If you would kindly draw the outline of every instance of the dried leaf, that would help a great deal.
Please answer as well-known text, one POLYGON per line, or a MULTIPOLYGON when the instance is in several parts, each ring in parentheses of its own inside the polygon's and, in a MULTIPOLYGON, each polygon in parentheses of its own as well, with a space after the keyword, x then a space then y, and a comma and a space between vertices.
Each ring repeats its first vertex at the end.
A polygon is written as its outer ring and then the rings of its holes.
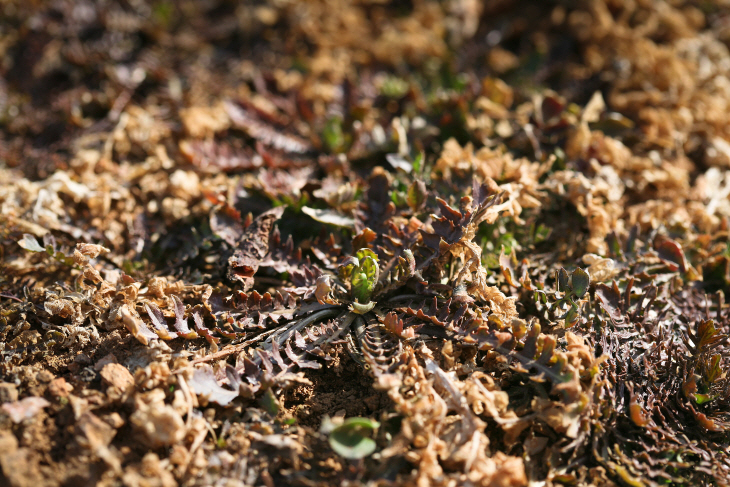
POLYGON ((34 252, 44 252, 47 250, 39 244, 33 235, 29 234, 24 234, 22 239, 18 241, 18 245, 26 250, 34 252))
POLYGON ((214 373, 211 367, 205 365, 194 370, 192 378, 188 380, 188 384, 196 394, 206 397, 208 401, 217 403, 222 406, 226 406, 232 401, 239 396, 238 390, 232 390, 222 387, 217 381, 214 373))
POLYGON ((353 228, 355 224, 355 220, 352 218, 344 216, 335 211, 330 210, 316 209, 305 206, 302 208, 302 212, 313 218, 315 220, 319 222, 345 228, 353 228))

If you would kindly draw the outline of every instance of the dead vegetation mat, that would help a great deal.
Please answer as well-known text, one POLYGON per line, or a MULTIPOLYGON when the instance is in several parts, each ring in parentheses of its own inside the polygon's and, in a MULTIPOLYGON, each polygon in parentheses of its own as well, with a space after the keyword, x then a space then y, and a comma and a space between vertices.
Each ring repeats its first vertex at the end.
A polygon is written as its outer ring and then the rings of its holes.
POLYGON ((730 485, 730 313, 725 299, 730 281, 730 51, 730 8, 724 1, 384 1, 10 2, 0 4, 0 402, 0 484, 14 486, 240 486, 244 485, 583 486, 730 485))

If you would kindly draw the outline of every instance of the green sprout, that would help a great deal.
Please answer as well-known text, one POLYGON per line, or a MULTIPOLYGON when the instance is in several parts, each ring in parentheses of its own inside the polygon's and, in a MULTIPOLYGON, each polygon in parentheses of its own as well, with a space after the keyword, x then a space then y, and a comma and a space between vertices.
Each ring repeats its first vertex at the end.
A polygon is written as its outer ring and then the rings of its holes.
POLYGON ((350 284, 350 292, 353 300, 351 310, 356 313, 362 314, 373 308, 375 303, 371 302, 370 298, 379 278, 379 274, 378 257, 372 250, 364 248, 357 251, 355 256, 350 258, 340 268, 339 274, 340 279, 350 284))
POLYGON ((377 446, 375 441, 371 436, 376 431, 379 426, 378 422, 367 418, 359 417, 345 419, 339 426, 333 421, 327 418, 323 421, 321 432, 329 435, 328 439, 331 447, 336 453, 345 458, 355 460, 361 459, 370 455, 375 451, 377 446))

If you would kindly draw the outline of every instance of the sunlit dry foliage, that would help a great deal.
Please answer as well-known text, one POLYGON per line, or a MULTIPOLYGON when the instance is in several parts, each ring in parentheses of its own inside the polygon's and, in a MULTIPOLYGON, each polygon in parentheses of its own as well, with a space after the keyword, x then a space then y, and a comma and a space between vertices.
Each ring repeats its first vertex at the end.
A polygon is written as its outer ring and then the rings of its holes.
POLYGON ((727 485, 730 474, 729 248, 730 184, 728 8, 716 2, 455 2, 8 2, 0 9, 0 346, 0 485, 227 485, 586 486, 727 485))

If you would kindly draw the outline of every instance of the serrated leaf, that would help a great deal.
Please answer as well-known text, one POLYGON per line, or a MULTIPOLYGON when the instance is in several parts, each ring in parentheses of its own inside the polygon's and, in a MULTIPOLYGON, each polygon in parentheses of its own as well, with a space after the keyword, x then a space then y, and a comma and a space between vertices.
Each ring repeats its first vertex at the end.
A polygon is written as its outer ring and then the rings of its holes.
POLYGON ((366 227, 361 231, 353 238, 352 244, 354 250, 358 250, 362 248, 367 248, 368 244, 372 242, 377 238, 377 234, 370 228, 366 227))
POLYGON ((711 347, 719 342, 727 339, 727 336, 723 334, 716 328, 714 320, 710 319, 711 320, 703 320, 699 323, 697 328, 698 330, 696 335, 690 335, 695 344, 695 348, 698 353, 711 347))
POLYGON ((332 289, 330 279, 328 275, 323 275, 318 277, 316 281, 315 296, 317 300, 321 305, 332 301, 328 298, 329 294, 332 289))
POLYGON ((425 204, 427 196, 427 192, 425 184, 423 181, 417 180, 412 183, 409 188, 407 194, 407 202, 412 211, 416 211, 420 210, 425 204))
POLYGON ((715 354, 711 358, 705 373, 705 380, 710 384, 714 383, 717 379, 721 377, 722 371, 720 367, 721 355, 719 354, 715 354))

